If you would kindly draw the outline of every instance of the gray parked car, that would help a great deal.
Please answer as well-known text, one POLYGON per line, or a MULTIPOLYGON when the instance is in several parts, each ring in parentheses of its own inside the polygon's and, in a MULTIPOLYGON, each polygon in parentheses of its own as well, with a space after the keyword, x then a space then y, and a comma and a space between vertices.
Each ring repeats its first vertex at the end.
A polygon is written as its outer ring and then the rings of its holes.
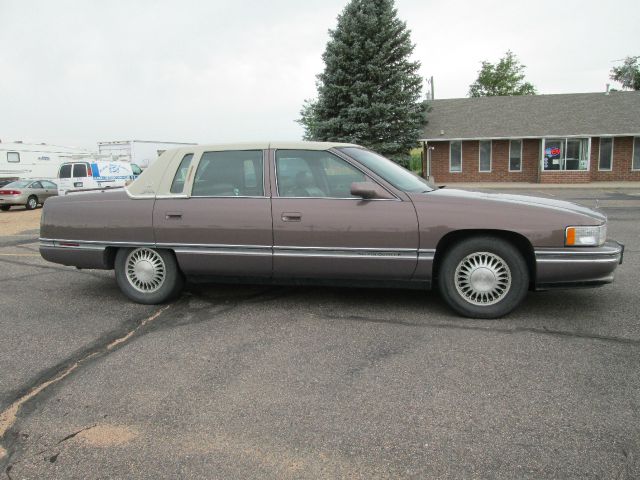
POLYGON ((27 180, 20 180, 9 183, 0 188, 0 210, 7 211, 13 206, 25 206, 28 211, 36 208, 38 204, 43 204, 48 198, 58 195, 57 185, 49 180, 39 179, 31 179, 27 180))
POLYGON ((162 303, 179 294, 186 276, 231 281, 283 283, 307 283, 422 288, 437 286, 446 302, 461 315, 491 319, 507 314, 521 302, 528 290, 557 287, 602 285, 613 281, 614 270, 622 260, 623 246, 615 242, 605 242, 607 222, 604 214, 567 202, 533 197, 476 193, 450 189, 435 189, 420 178, 374 152, 352 144, 295 142, 230 145, 191 146, 165 152, 127 188, 66 195, 47 201, 42 215, 40 253, 49 261, 82 268, 115 269, 117 283, 128 298, 141 303, 162 303))

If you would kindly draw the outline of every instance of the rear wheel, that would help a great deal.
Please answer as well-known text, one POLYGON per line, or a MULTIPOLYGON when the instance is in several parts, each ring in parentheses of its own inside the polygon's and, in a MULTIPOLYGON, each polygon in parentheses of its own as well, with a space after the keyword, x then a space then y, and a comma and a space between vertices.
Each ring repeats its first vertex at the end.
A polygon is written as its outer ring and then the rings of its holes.
POLYGON ((0 208, 1 211, 7 211, 12 207, 9 205, 1 205, 0 208))
POLYGON ((519 305, 526 295, 529 284, 529 272, 522 254, 510 243, 499 238, 486 237, 474 237, 461 241, 447 252, 440 269, 438 282, 441 294, 450 307, 463 316, 475 318, 496 318, 506 315, 519 305))
POLYGON ((116 255, 114 267, 117 283, 121 290, 127 297, 136 302, 146 304, 157 304, 165 302, 178 296, 184 286, 184 279, 179 269, 175 258, 172 252, 165 250, 157 250, 145 247, 130 249, 119 249, 116 255))
POLYGON ((33 196, 30 196, 27 201, 26 205, 25 206, 27 210, 32 210, 36 208, 38 204, 38 202, 37 197, 33 196))

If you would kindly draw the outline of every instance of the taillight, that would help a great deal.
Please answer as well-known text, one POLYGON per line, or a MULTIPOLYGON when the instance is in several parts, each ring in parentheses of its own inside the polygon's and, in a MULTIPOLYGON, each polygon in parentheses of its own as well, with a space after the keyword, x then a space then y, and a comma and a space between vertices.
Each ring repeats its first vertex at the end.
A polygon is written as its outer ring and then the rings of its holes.
POLYGON ((21 191, 13 190, 0 190, 0 195, 18 195, 22 193, 21 191))

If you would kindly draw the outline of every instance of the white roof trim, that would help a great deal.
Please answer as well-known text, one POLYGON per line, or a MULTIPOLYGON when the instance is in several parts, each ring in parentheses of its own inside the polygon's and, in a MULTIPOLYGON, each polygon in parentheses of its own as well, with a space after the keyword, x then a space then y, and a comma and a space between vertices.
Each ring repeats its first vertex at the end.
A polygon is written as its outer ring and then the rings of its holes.
POLYGON ((557 138, 577 138, 600 137, 636 137, 640 136, 640 133, 613 134, 607 133, 591 133, 587 134, 554 134, 546 135, 524 136, 505 136, 483 137, 461 137, 457 138, 449 137, 422 138, 418 140, 419 142, 442 141, 469 141, 492 140, 530 139, 557 138))

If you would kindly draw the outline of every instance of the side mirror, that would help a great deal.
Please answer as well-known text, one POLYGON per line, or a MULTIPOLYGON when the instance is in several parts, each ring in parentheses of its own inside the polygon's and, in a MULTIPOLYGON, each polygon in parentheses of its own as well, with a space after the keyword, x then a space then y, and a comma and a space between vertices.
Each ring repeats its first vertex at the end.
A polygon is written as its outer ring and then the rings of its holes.
POLYGON ((350 191, 351 195, 365 199, 369 199, 378 198, 378 187, 374 183, 368 182, 352 182, 350 191))

